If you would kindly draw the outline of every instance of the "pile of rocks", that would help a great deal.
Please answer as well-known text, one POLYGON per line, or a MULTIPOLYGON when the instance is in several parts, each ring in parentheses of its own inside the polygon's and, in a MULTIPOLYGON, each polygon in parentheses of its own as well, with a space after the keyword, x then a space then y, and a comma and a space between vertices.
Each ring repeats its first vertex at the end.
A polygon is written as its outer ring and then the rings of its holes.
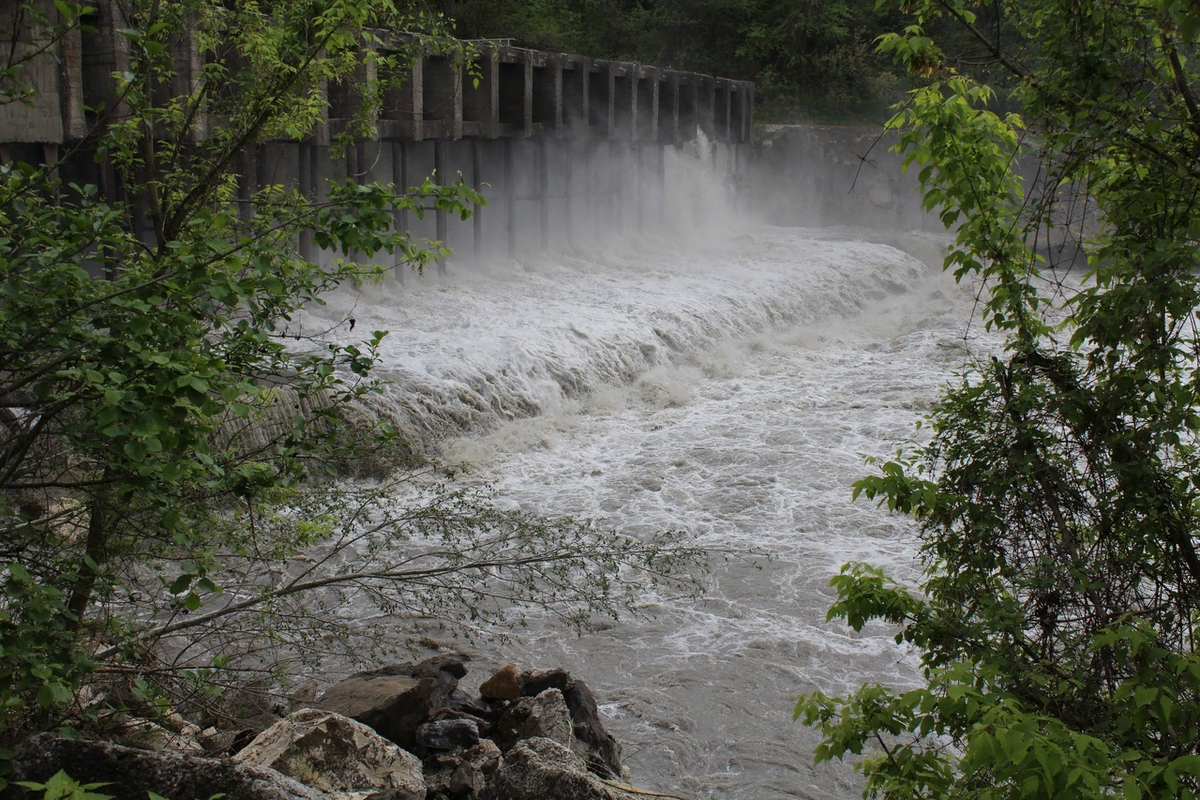
MULTIPOLYGON (((415 664, 399 664, 357 674, 329 688, 320 698, 267 728, 243 746, 231 742, 224 758, 203 757, 176 751, 157 752, 103 742, 71 741, 50 735, 33 736, 15 751, 13 781, 44 781, 61 769, 82 781, 108 783, 101 791, 116 798, 145 799, 149 790, 173 800, 201 800, 222 792, 227 800, 604 800, 630 800, 656 794, 628 786, 628 773, 620 763, 620 746, 601 724, 595 699, 586 685, 563 670, 519 671, 509 664, 482 684, 477 698, 459 690, 458 682, 468 671, 460 658, 440 656, 415 664)), ((5 796, 30 797, 11 785, 5 796)))

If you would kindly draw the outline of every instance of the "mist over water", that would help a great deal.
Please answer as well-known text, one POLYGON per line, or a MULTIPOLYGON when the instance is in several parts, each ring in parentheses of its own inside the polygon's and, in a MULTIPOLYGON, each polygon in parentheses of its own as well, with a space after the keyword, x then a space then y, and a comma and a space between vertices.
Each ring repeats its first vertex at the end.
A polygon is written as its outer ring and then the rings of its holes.
MULTIPOLYGON (((345 340, 388 329, 377 374, 393 382, 379 406, 410 434, 477 479, 494 483, 498 503, 551 515, 572 514, 629 534, 668 528, 685 530, 713 549, 770 554, 768 559, 733 558, 717 565, 704 601, 646 595, 639 616, 579 639, 548 621, 516 634, 512 644, 483 645, 467 680, 481 681, 501 664, 566 668, 588 681, 638 786, 704 798, 857 797, 862 787, 849 765, 812 767, 813 734, 790 720, 796 694, 816 690, 842 694, 869 680, 910 687, 918 680, 914 657, 892 642, 893 631, 877 625, 859 634, 823 620, 833 594, 827 583, 846 560, 867 560, 902 580, 916 580, 912 523, 850 498, 850 483, 868 472, 861 455, 887 455, 915 435, 914 424, 969 356, 994 347, 971 322, 973 293, 897 247, 866 240, 888 237, 851 229, 803 229, 759 225, 734 216, 722 183, 684 157, 669 165, 674 203, 666 220, 646 235, 604 236, 554 255, 453 265, 449 275, 332 297, 297 323, 345 340)), ((890 237, 913 252, 936 252, 942 241, 925 233, 890 237)))

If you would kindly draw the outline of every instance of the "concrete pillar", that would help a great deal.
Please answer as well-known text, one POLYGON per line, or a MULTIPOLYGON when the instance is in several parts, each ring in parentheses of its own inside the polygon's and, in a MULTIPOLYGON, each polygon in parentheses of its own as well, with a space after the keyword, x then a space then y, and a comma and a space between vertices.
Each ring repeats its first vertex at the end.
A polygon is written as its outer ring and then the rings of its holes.
POLYGON ((533 135, 533 100, 534 94, 533 53, 527 51, 522 53, 522 62, 524 73, 523 94, 523 130, 522 135, 527 138, 533 135))
POLYGON ((481 49, 480 57, 477 62, 480 74, 478 86, 475 86, 472 78, 464 74, 462 78, 463 90, 463 136, 479 136, 490 139, 500 136, 499 99, 499 69, 498 54, 494 48, 481 49))
MULTIPOLYGON (((311 172, 311 164, 309 160, 308 150, 312 145, 303 141, 295 143, 297 184, 296 190, 303 198, 310 199, 309 186, 312 181, 311 172)), ((309 262, 313 262, 315 257, 314 240, 312 229, 306 228, 299 233, 299 254, 302 259, 309 262)))
POLYGON ((657 149, 656 180, 656 200, 658 212, 657 217, 660 222, 665 219, 666 213, 665 207, 667 200, 665 182, 665 164, 667 145, 658 144, 657 149))
POLYGON ((630 146, 634 152, 635 163, 634 178, 634 189, 636 193, 636 203, 637 229, 639 233, 644 233, 645 200, 644 161, 644 145, 640 143, 634 143, 630 146))
POLYGON ((425 125, 436 129, 439 139, 460 139, 463 134, 463 91, 461 66, 448 56, 429 56, 424 60, 422 75, 422 91, 423 117, 425 125))
MULTIPOLYGON (((405 142, 394 139, 391 143, 392 167, 392 181, 398 194, 407 191, 409 183, 407 165, 407 146, 405 142)), ((395 211, 393 224, 396 231, 407 232, 409 228, 408 221, 408 210, 401 209, 395 211)), ((400 254, 400 259, 395 268, 395 275, 403 285, 408 269, 408 265, 400 254)))
POLYGON ((584 218, 589 228, 588 232, 594 239, 596 234, 596 207, 594 171, 595 167, 595 152, 599 142, 593 139, 586 139, 583 143, 583 163, 581 192, 583 196, 583 208, 584 218))
MULTIPOLYGON (((434 141, 434 168, 437 185, 445 185, 446 179, 446 141, 443 137, 434 141)), ((447 214, 445 210, 437 207, 435 211, 436 237, 441 246, 445 247, 447 236, 447 214)), ((445 256, 439 255, 437 265, 439 275, 444 275, 446 271, 445 256)))
MULTIPOLYGON (((239 173, 237 185, 238 215, 244 223, 248 223, 252 216, 251 199, 255 191, 253 184, 253 178, 257 172, 254 148, 247 146, 239 156, 239 173)), ((141 231, 144 224, 144 219, 140 220, 141 203, 135 203, 133 211, 135 228, 141 231)))
POLYGON ((574 191, 574 156, 572 144, 572 139, 568 138, 563 142, 564 162, 564 200, 563 204, 565 215, 564 234, 566 242, 573 247, 575 246, 573 219, 574 209, 573 197, 574 191))
POLYGON ((517 253, 516 232, 516 202, 513 169, 513 140, 509 138, 504 138, 503 167, 504 198, 507 217, 507 244, 510 257, 516 257, 517 253))
MULTIPOLYGON (((481 152, 482 146, 481 141, 474 137, 471 141, 471 160, 472 174, 471 178, 472 186, 476 191, 482 191, 482 156, 481 152)), ((474 255, 477 262, 481 258, 483 246, 483 232, 482 207, 476 202, 473 206, 472 218, 474 255)))
POLYGON ((536 167, 538 175, 538 196, 540 208, 540 238, 542 251, 548 250, 549 246, 550 218, 549 173, 549 165, 547 139, 543 135, 535 140, 536 156, 536 167))

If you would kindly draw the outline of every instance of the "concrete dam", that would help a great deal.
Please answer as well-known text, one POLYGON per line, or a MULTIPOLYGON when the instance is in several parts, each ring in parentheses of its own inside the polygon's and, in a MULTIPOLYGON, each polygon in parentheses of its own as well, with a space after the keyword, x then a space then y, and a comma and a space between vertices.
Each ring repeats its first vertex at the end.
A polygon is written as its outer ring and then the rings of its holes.
MULTIPOLYGON (((419 238, 437 239, 464 255, 498 252, 518 255, 575 241, 583 231, 640 228, 653 221, 665 202, 664 150, 702 139, 704 154, 734 187, 748 184, 754 93, 753 83, 665 68, 515 47, 510 40, 469 41, 463 55, 439 54, 412 33, 379 36, 380 47, 416 48, 420 54, 404 67, 403 79, 369 115, 371 136, 357 138, 342 157, 332 158, 331 143, 363 107, 355 85, 372 79, 373 64, 364 58, 354 79, 323 86, 322 120, 306 138, 269 141, 249 147, 235 166, 240 197, 249 199, 260 186, 283 185, 320 199, 329 180, 381 181, 409 187, 432 174, 440 184, 457 178, 483 192, 488 204, 464 224, 433 208, 423 221, 398 211, 395 225, 419 238)), ((0 106, 0 162, 64 163, 64 179, 98 185, 111 200, 121 196, 121 175, 87 143, 97 135, 97 109, 119 110, 121 99, 112 76, 128 70, 131 48, 114 3, 99 1, 78 27, 52 42, 26 64, 23 78, 37 91, 27 102, 0 106)), ((172 91, 189 91, 200 77, 204 55, 192 36, 184 34, 171 52, 177 73, 172 91)), ((308 236, 300 239, 301 254, 310 260, 318 256, 308 236)), ((197 136, 203 136, 207 120, 197 119, 197 136)))

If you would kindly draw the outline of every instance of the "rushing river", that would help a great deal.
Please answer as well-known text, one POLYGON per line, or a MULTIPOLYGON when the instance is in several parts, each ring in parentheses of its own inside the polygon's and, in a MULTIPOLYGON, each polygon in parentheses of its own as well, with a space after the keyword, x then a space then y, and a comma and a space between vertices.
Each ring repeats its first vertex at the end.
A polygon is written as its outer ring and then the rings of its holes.
MULTIPOLYGON (((718 564, 703 602, 649 597, 640 614, 582 639, 551 624, 521 632, 510 644, 479 646, 492 661, 475 665, 468 680, 482 681, 499 664, 567 668, 590 684, 638 786, 698 798, 857 797, 862 787, 849 765, 811 766, 816 735, 790 720, 796 694, 814 690, 843 694, 867 680, 908 687, 917 681, 914 657, 895 646, 883 625, 856 633, 825 619, 831 576, 848 560, 867 560, 905 581, 917 578, 911 522, 850 498, 851 482, 868 472, 862 455, 886 455, 916 435, 914 424, 970 355, 995 345, 980 339, 972 292, 907 253, 855 231, 772 227, 730 222, 716 204, 673 227, 674 235, 608 239, 577 252, 453 267, 447 277, 430 276, 366 296, 336 297, 304 323, 348 333, 342 321, 354 316, 357 333, 386 328, 380 375, 393 381, 389 401, 401 410, 410 432, 436 444, 445 460, 495 484, 499 503, 552 515, 570 513, 634 535, 643 530, 679 528, 714 548, 768 553, 755 564, 737 558, 718 564)), ((936 253, 938 240, 917 234, 896 238, 912 252, 936 253)))

